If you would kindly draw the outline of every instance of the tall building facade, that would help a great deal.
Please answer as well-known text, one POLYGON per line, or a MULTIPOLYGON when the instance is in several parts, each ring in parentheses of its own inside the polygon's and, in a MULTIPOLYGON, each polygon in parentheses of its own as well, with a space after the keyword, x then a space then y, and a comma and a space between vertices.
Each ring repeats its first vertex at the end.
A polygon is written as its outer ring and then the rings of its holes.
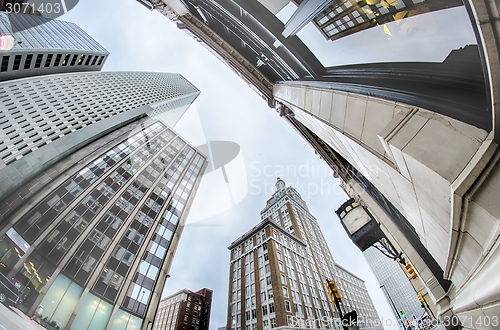
POLYGON ((416 293, 408 278, 402 269, 396 261, 387 257, 374 247, 371 247, 366 250, 363 253, 367 261, 374 273, 379 283, 385 287, 384 292, 391 303, 393 302, 392 311, 396 320, 400 318, 399 311, 403 310, 411 321, 414 317, 419 320, 426 312, 418 298, 416 293))
MULTIPOLYGON (((499 133, 500 73, 498 3, 494 0, 466 0, 463 9, 468 14, 477 43, 474 59, 467 56, 468 47, 454 52, 442 63, 372 63, 335 67, 324 67, 309 48, 295 35, 283 36, 285 24, 278 20, 275 13, 283 3, 267 10, 267 1, 191 0, 165 0, 161 2, 140 0, 168 17, 210 49, 236 72, 310 144, 341 180, 344 187, 356 192, 356 200, 365 202, 385 227, 391 239, 415 269, 438 308, 438 315, 445 320, 458 316, 467 321, 464 327, 474 329, 479 327, 469 320, 477 320, 478 315, 499 315, 500 288, 496 284, 496 268, 500 262, 497 227, 499 216, 498 205, 489 201, 499 198, 495 187, 500 184, 498 148, 499 133)), ((337 7, 334 12, 342 16, 341 22, 336 22, 334 16, 328 18, 338 30, 339 23, 354 24, 358 20, 351 8, 337 7)), ((396 2, 374 2, 381 17, 386 7, 396 2)), ((329 1, 306 2, 310 5, 325 4, 329 1)))
POLYGON ((363 280, 336 264, 333 259, 316 219, 310 214, 306 204, 295 189, 286 186, 284 182, 278 178, 276 185, 276 191, 266 203, 266 207, 261 212, 262 221, 230 245, 231 256, 227 329, 268 329, 285 326, 294 326, 316 328, 338 328, 339 313, 330 298, 326 288, 326 279, 333 279, 339 289, 342 299, 341 306, 343 314, 355 310, 362 321, 359 325, 363 329, 377 329, 377 325, 370 324, 379 318, 364 284, 363 280))
POLYGON ((185 289, 166 297, 161 300, 152 330, 182 330, 186 329, 195 330, 209 330, 209 324, 213 291, 207 288, 203 288, 195 292, 185 289))
POLYGON ((84 31, 74 23, 31 15, 8 12, 0 12, 0 36, 12 36, 15 41, 12 50, 0 52, 0 81, 43 75, 70 72, 100 71, 110 53, 84 31))
POLYGON ((99 137, 131 120, 143 116, 147 113, 156 117, 162 113, 167 116, 168 124, 173 126, 188 107, 201 92, 181 75, 168 73, 124 72, 89 72, 87 73, 63 74, 20 79, 13 82, 0 82, 0 104, 3 110, 0 116, 0 197, 26 181, 34 173, 50 165, 56 160, 67 155, 81 145, 99 137), (55 146, 49 151, 39 151, 49 145, 55 146), (57 141, 69 135, 67 140, 57 141))
POLYGON ((183 224, 206 164, 206 157, 170 129, 201 92, 181 76, 176 74, 120 72, 62 74, 22 79, 0 83, 3 106, 1 132, 3 142, 2 152, 0 208, 3 216, 0 226, 1 271, 19 287, 23 302, 20 308, 31 315, 40 303, 44 308, 43 317, 63 328, 80 329, 145 329, 152 324, 167 274, 183 228, 183 224))

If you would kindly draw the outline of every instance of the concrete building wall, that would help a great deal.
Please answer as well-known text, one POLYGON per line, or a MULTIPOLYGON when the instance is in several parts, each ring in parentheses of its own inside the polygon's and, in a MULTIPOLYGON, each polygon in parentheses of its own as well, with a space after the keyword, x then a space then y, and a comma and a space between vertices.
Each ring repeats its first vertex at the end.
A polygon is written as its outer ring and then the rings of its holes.
POLYGON ((275 99, 282 101, 294 111, 295 117, 341 154, 350 163, 375 185, 399 210, 414 227, 424 244, 442 268, 446 269, 451 233, 450 218, 452 213, 451 186, 478 152, 483 143, 487 143, 488 133, 482 130, 449 118, 426 111, 401 104, 354 94, 308 87, 291 86, 279 83, 275 88, 275 99))

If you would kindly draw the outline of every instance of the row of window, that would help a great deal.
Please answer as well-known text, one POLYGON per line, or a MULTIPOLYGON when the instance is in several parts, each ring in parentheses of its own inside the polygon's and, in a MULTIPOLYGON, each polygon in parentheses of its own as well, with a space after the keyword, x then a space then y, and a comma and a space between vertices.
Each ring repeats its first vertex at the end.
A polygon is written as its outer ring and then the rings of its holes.
POLYGON ((106 118, 146 104, 152 104, 180 96, 184 93, 191 93, 197 91, 179 75, 162 73, 143 73, 139 72, 125 73, 90 72, 86 73, 53 75, 0 83, 0 107, 4 110, 0 114, 0 125, 5 126, 0 132, 0 156, 7 165, 33 151, 71 132, 106 118), (176 84, 182 86, 171 86, 176 84))
POLYGON ((3 56, 1 62, 0 72, 6 72, 9 68, 10 59, 13 58, 11 70, 15 71, 21 69, 29 69, 33 68, 67 66, 83 65, 90 66, 88 65, 94 66, 95 65, 99 66, 103 63, 105 56, 94 55, 90 54, 46 54, 37 54, 36 56, 33 54, 20 54, 15 56, 5 55, 3 56))

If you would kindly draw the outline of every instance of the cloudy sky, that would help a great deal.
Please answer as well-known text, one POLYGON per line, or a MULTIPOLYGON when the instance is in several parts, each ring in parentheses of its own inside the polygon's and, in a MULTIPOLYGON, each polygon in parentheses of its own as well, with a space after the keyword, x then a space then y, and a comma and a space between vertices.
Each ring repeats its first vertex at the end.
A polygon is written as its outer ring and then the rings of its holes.
MULTIPOLYGON (((310 211, 318 220, 336 262, 363 278, 381 317, 392 318, 389 306, 361 252, 351 243, 333 212, 346 199, 331 172, 300 136, 241 79, 201 45, 157 12, 151 12, 133 0, 81 0, 76 8, 60 18, 78 24, 108 50, 111 54, 104 68, 105 71, 152 71, 181 73, 203 92, 175 129, 197 146, 210 141, 232 141, 240 146, 239 155, 232 164, 229 187, 217 181, 216 175, 205 179, 196 198, 162 296, 168 295, 185 287, 194 291, 206 286, 214 291, 211 330, 226 324, 229 257, 228 245, 260 221, 260 212, 273 191, 272 187, 278 175, 297 189, 308 204, 310 211)), ((387 24, 392 37, 378 27, 334 42, 327 42, 314 27, 308 26, 298 34, 325 65, 334 65, 375 61, 442 61, 451 49, 475 42, 463 8, 457 8, 441 13, 435 13, 410 20, 387 24)), ((293 11, 293 7, 286 7, 279 16, 285 20, 293 11)))

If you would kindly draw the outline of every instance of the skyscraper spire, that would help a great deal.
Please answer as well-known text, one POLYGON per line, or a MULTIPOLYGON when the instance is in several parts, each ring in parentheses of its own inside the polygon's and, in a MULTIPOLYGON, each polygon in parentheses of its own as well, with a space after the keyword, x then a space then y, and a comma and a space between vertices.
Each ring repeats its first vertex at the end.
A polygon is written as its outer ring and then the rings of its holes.
POLYGON ((277 181, 275 185, 275 190, 276 192, 286 189, 286 185, 284 181, 278 177, 277 176, 277 181))

